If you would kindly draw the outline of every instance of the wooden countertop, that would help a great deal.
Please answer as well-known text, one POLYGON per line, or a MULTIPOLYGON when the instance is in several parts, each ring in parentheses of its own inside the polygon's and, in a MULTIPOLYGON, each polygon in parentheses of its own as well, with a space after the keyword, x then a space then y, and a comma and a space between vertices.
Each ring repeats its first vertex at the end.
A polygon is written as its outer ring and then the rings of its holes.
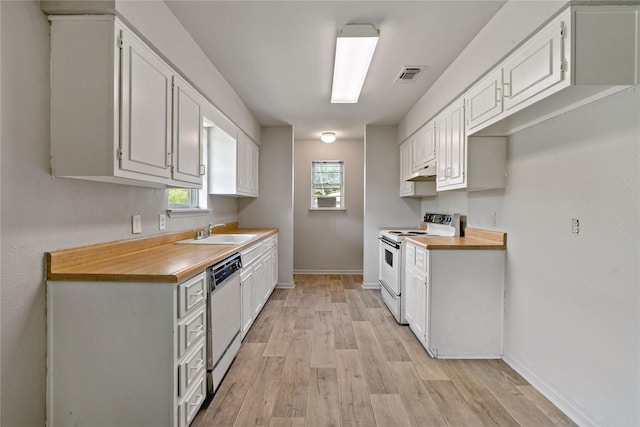
POLYGON ((507 237, 506 233, 494 231, 471 228, 466 228, 464 237, 416 236, 406 237, 407 241, 429 250, 506 250, 506 241, 507 237))
POLYGON ((201 244, 176 244, 177 241, 193 238, 193 231, 189 231, 144 238, 104 243, 76 248, 60 250, 46 253, 48 281, 94 281, 179 283, 203 271, 209 266, 262 240, 278 232, 277 228, 253 229, 239 229, 236 222, 224 228, 214 229, 214 233, 229 234, 258 234, 255 238, 242 244, 215 245, 201 244))

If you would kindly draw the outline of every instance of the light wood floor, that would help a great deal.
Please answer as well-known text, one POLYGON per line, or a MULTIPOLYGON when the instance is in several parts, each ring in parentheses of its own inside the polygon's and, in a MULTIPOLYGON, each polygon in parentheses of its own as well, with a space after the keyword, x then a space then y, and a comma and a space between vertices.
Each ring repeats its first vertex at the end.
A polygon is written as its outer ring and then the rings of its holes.
POLYGON ((506 364, 498 360, 432 360, 407 327, 398 325, 382 302, 379 291, 361 289, 362 275, 295 275, 295 290, 276 289, 244 341, 237 357, 208 407, 201 409, 191 426, 381 426, 531 426, 576 425, 506 364))

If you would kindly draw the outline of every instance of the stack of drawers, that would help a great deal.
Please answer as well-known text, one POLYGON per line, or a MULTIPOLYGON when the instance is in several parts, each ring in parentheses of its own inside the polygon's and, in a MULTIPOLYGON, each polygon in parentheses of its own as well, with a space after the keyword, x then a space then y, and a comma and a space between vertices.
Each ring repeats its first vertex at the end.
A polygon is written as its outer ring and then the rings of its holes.
POLYGON ((206 311, 207 281, 205 272, 193 278, 179 285, 178 292, 178 305, 176 323, 177 334, 175 347, 177 366, 177 415, 179 427, 189 426, 207 395, 206 368, 207 357, 206 352, 206 311))

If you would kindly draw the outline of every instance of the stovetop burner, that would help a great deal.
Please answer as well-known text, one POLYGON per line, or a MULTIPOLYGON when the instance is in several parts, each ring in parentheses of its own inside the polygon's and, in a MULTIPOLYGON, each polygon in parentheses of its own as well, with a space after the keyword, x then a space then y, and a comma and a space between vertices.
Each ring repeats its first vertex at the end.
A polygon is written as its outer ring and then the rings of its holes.
POLYGON ((430 234, 425 231, 404 230, 392 230, 387 233, 399 236, 413 236, 426 235, 430 234))

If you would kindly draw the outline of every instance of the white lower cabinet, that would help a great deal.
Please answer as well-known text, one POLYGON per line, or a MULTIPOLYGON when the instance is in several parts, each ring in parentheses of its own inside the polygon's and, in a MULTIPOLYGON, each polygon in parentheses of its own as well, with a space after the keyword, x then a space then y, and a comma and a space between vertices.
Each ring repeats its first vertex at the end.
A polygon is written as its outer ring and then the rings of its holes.
POLYGON ((82 282, 47 282, 47 321, 48 337, 47 360, 47 426, 188 426, 206 397, 206 274, 202 273, 178 285, 169 283, 82 282))
POLYGON ((260 242, 241 252, 243 267, 240 274, 241 286, 242 310, 241 308, 242 328, 241 333, 243 338, 245 337, 270 296, 277 283, 277 262, 278 238, 276 234, 260 242))
POLYGON ((407 241, 407 252, 411 251, 416 254, 412 261, 408 256, 405 267, 407 281, 406 296, 406 313, 410 329, 431 356, 437 358, 500 358, 502 353, 503 288, 504 250, 427 250, 407 241))

